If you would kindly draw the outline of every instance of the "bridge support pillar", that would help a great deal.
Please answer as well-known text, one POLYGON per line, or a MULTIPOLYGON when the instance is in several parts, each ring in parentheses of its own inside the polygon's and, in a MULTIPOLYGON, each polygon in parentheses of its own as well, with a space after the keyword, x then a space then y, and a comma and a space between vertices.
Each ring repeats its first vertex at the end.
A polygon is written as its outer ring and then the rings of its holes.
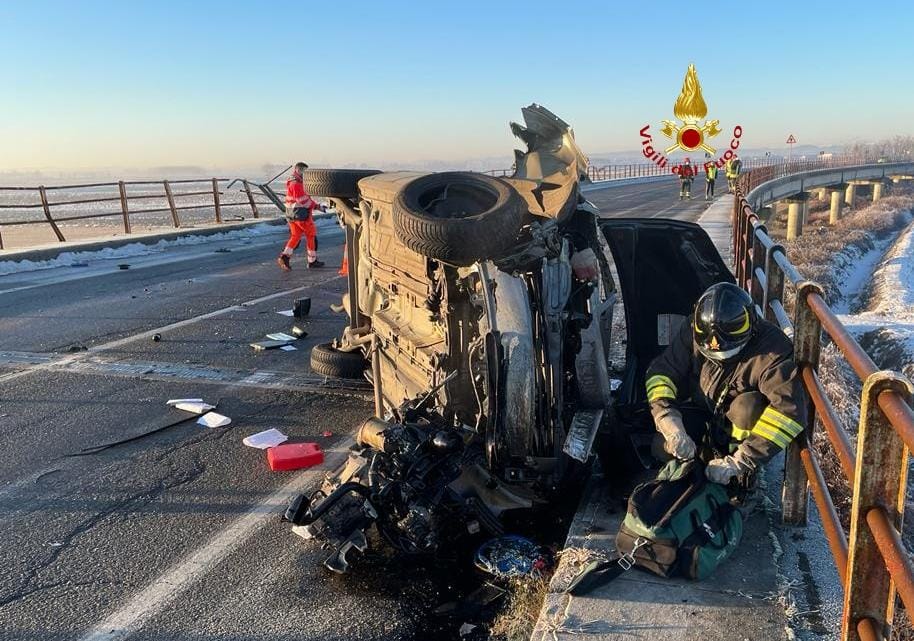
POLYGON ((846 188, 845 203, 851 208, 853 208, 856 195, 856 189, 857 185, 854 183, 849 183, 846 188))
POLYGON ((872 200, 874 203, 881 199, 883 195, 884 185, 882 181, 872 182, 872 200))
POLYGON ((844 197, 847 185, 841 184, 826 188, 830 195, 830 203, 829 224, 834 225, 841 219, 843 211, 844 197))
POLYGON ((787 199, 788 207, 787 236, 788 241, 796 240, 802 233, 802 228, 808 214, 808 193, 802 193, 787 199))

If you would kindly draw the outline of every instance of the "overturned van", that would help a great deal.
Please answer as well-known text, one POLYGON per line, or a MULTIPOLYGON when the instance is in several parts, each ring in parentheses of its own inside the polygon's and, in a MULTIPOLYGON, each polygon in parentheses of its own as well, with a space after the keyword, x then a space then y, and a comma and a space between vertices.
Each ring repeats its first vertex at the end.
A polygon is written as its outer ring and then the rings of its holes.
POLYGON ((311 195, 331 198, 345 224, 350 283, 343 304, 350 320, 340 339, 312 350, 312 370, 329 376, 369 378, 374 387, 375 413, 359 428, 345 464, 330 474, 316 493, 296 498, 286 515, 298 535, 318 539, 331 551, 324 564, 338 573, 346 570, 349 549, 365 550, 371 526, 398 552, 431 555, 457 537, 482 531, 499 535, 505 513, 532 509, 556 500, 599 449, 604 467, 621 473, 638 466, 638 442, 652 431, 643 385, 645 368, 706 286, 733 279, 708 237, 697 225, 671 220, 606 218, 582 196, 580 185, 586 180, 587 162, 567 124, 540 105, 523 108, 524 125, 512 124, 512 132, 526 144, 526 151, 517 151, 514 175, 501 179, 468 172, 423 173, 350 170, 310 170, 303 175, 311 195), (626 356, 621 385, 611 391, 609 351, 620 292, 624 300, 626 356))

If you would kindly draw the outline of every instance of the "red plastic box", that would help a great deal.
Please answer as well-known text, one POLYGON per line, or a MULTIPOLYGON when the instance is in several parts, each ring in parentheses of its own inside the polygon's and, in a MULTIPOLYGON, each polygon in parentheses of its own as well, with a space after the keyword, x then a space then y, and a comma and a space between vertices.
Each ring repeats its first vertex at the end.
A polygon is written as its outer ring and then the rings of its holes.
POLYGON ((275 446, 267 450, 267 458, 271 471, 285 471, 305 468, 320 464, 324 461, 324 454, 317 443, 286 443, 275 446))

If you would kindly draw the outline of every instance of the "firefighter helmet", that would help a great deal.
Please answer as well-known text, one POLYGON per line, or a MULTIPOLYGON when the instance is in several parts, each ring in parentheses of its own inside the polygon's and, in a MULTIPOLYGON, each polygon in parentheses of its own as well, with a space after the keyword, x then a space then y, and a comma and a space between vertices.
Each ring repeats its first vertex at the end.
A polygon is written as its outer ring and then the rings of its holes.
POLYGON ((718 283, 707 289, 696 303, 693 319, 693 337, 700 352, 708 358, 719 361, 731 358, 740 352, 753 336, 757 325, 757 312, 750 295, 733 283, 718 283))

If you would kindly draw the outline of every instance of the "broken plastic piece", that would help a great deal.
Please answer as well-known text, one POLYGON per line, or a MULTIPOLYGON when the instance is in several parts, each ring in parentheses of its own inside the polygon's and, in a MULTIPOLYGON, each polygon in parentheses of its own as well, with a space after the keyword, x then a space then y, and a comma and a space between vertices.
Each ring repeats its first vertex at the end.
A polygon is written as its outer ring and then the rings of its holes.
POLYGON ((262 351, 279 348, 289 344, 290 341, 282 340, 268 340, 251 343, 250 346, 256 351, 262 351))
POLYGON ((202 403, 204 399, 200 398, 184 398, 180 399, 172 399, 167 401, 165 405, 171 406, 175 406, 181 403, 202 403))
POLYGON ((292 327, 291 333, 297 338, 302 338, 308 335, 308 332, 303 328, 297 325, 292 327))
POLYGON ((243 439, 243 444, 253 448, 266 449, 274 447, 288 440, 288 436, 274 428, 251 435, 243 439))
POLYGON ((285 345, 280 347, 280 350, 285 351, 295 351, 298 349, 297 348, 291 345, 285 345))
POLYGON ((293 304, 293 316, 296 318, 302 318, 306 316, 310 313, 311 303, 311 298, 302 298, 300 299, 296 299, 293 304))
POLYGON ((317 443, 287 443, 270 448, 267 452, 267 460, 272 471, 284 471, 300 469, 320 464, 324 459, 324 454, 317 443))
POLYGON ((296 337, 282 332, 277 332, 275 333, 267 334, 266 337, 271 340, 282 341, 286 341, 290 342, 296 340, 296 337))
POLYGON ((277 311, 277 313, 285 316, 292 317, 293 315, 293 311, 294 310, 290 309, 289 310, 285 310, 277 311))
POLYGON ((223 427, 230 424, 231 420, 230 418, 215 412, 208 412, 202 416, 197 420, 197 424, 210 428, 223 427))
POLYGON ((179 402, 173 405, 178 409, 197 414, 203 414, 216 407, 202 401, 193 400, 195 401, 189 401, 179 402))

